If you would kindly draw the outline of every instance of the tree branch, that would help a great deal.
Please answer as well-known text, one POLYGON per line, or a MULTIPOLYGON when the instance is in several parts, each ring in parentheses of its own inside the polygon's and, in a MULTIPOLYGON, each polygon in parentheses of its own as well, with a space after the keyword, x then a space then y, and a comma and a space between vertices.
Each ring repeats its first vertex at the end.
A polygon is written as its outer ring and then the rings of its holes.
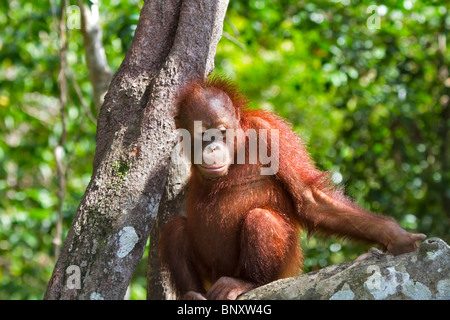
MULTIPOLYGON (((211 16, 205 16, 201 21, 213 22, 204 26, 204 40, 194 42, 191 35, 198 32, 203 27, 198 25, 192 18, 203 5, 197 6, 190 1, 185 1, 182 6, 182 11, 174 45, 167 61, 174 61, 175 65, 167 68, 169 71, 173 68, 180 70, 186 69, 187 76, 182 82, 193 76, 205 77, 213 71, 215 50, 223 31, 223 22, 225 15, 228 1, 217 1, 211 16), (206 56, 206 63, 202 65, 196 65, 198 56, 206 56), (209 47, 200 47, 203 42, 209 43, 209 47), (193 75, 190 70, 198 71, 193 75), (190 49, 186 57, 186 48, 190 49), (212 31, 207 30, 211 25, 212 31)), ((158 242, 159 230, 169 219, 175 215, 184 213, 184 205, 188 179, 190 171, 190 167, 185 158, 178 152, 172 152, 172 159, 168 177, 160 204, 157 221, 151 233, 148 262, 147 283, 147 299, 151 300, 176 298, 169 282, 168 275, 160 266, 158 250, 158 242)))
MULTIPOLYGON (((66 55, 67 49, 67 35, 65 14, 65 10, 61 9, 60 17, 57 20, 52 1, 52 9, 54 20, 59 22, 58 29, 60 40, 60 48, 59 52, 60 64, 60 68, 58 77, 59 99, 61 121, 62 127, 62 131, 60 139, 54 150, 54 154, 57 172, 58 182, 58 206, 57 210, 58 216, 56 224, 56 232, 52 242, 54 246, 54 253, 55 259, 58 259, 60 252, 60 248, 62 241, 62 233, 63 215, 62 211, 66 188, 66 180, 65 175, 66 169, 63 163, 64 148, 67 138, 67 123, 66 108, 68 96, 67 87, 67 77, 66 77, 67 61, 66 55)), ((61 8, 65 8, 67 4, 67 0, 61 0, 61 8)))
POLYGON ((98 117, 97 140, 93 175, 78 209, 45 294, 44 299, 122 299, 134 271, 144 252, 146 241, 154 224, 167 176, 170 154, 175 142, 173 115, 173 98, 180 85, 193 76, 203 76, 212 70, 215 48, 220 37, 227 1, 191 0, 156 0, 145 1, 133 41, 121 66, 112 81, 98 117), (68 285, 72 275, 65 272, 69 266, 78 266, 81 288, 68 285))
POLYGON ((106 56, 102 41, 102 30, 100 26, 99 13, 99 9, 97 1, 91 1, 91 6, 81 0, 77 0, 81 11, 81 29, 83 37, 87 66, 89 71, 90 81, 93 87, 93 92, 95 107, 99 110, 104 101, 104 97, 110 84, 112 77, 112 72, 108 65, 106 56))

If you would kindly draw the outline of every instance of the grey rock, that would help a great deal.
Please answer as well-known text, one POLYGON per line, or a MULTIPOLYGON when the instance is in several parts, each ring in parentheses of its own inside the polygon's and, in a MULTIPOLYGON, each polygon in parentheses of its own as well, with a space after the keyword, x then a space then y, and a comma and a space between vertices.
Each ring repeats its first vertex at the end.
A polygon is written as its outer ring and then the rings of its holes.
POLYGON ((376 249, 371 249, 369 253, 353 261, 327 267, 320 270, 276 281, 257 288, 242 295, 238 299, 247 300, 362 300, 450 300, 450 246, 441 239, 437 238, 431 238, 424 241, 416 251, 398 256, 383 253, 376 249))

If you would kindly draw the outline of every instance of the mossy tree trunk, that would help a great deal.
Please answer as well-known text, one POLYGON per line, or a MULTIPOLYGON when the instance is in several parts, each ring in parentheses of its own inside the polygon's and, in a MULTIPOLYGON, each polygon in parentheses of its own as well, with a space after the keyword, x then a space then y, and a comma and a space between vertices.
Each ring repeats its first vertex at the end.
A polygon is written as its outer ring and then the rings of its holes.
POLYGON ((190 78, 206 75, 212 71, 215 49, 222 33, 222 25, 228 1, 224 0, 155 0, 145 1, 133 41, 121 66, 113 78, 104 102, 99 113, 93 174, 65 241, 43 299, 123 299, 133 273, 143 254, 147 239, 154 224, 167 177, 170 155, 176 139, 173 120, 173 97, 178 88, 190 78))

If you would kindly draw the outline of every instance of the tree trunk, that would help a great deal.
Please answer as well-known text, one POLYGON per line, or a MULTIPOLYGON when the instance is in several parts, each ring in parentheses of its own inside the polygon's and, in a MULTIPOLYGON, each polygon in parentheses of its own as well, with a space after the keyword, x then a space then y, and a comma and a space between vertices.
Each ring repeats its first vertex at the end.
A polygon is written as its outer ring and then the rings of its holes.
POLYGON ((159 235, 160 229, 169 219, 175 215, 185 215, 185 203, 187 192, 187 184, 190 173, 190 165, 185 157, 178 152, 172 154, 168 177, 162 198, 160 202, 158 216, 150 235, 150 242, 148 256, 147 285, 147 300, 173 300, 177 298, 175 292, 171 286, 170 280, 170 276, 166 271, 161 269, 158 246, 159 244, 159 235))
POLYGON ((142 256, 146 242, 156 218, 166 179, 170 155, 176 139, 173 121, 173 98, 179 87, 191 77, 205 76, 212 71, 215 48, 222 32, 222 25, 228 1, 224 0, 154 0, 145 1, 133 41, 120 68, 113 78, 99 114, 96 147, 92 177, 78 209, 47 288, 44 299, 123 299, 134 270, 142 256))

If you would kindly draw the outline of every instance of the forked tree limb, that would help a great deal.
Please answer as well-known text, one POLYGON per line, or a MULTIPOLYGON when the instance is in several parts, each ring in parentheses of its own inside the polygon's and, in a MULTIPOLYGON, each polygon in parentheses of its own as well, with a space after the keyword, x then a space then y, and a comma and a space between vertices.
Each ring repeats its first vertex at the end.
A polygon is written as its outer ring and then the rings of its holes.
POLYGON ((190 0, 154 0, 145 1, 133 41, 120 68, 113 78, 104 102, 99 113, 93 174, 79 207, 48 285, 44 299, 123 299, 133 273, 143 254, 146 242, 156 218, 167 175, 169 160, 175 141, 173 114, 173 98, 177 89, 191 77, 204 76, 212 71, 215 49, 222 33, 222 25, 228 1, 190 0))

